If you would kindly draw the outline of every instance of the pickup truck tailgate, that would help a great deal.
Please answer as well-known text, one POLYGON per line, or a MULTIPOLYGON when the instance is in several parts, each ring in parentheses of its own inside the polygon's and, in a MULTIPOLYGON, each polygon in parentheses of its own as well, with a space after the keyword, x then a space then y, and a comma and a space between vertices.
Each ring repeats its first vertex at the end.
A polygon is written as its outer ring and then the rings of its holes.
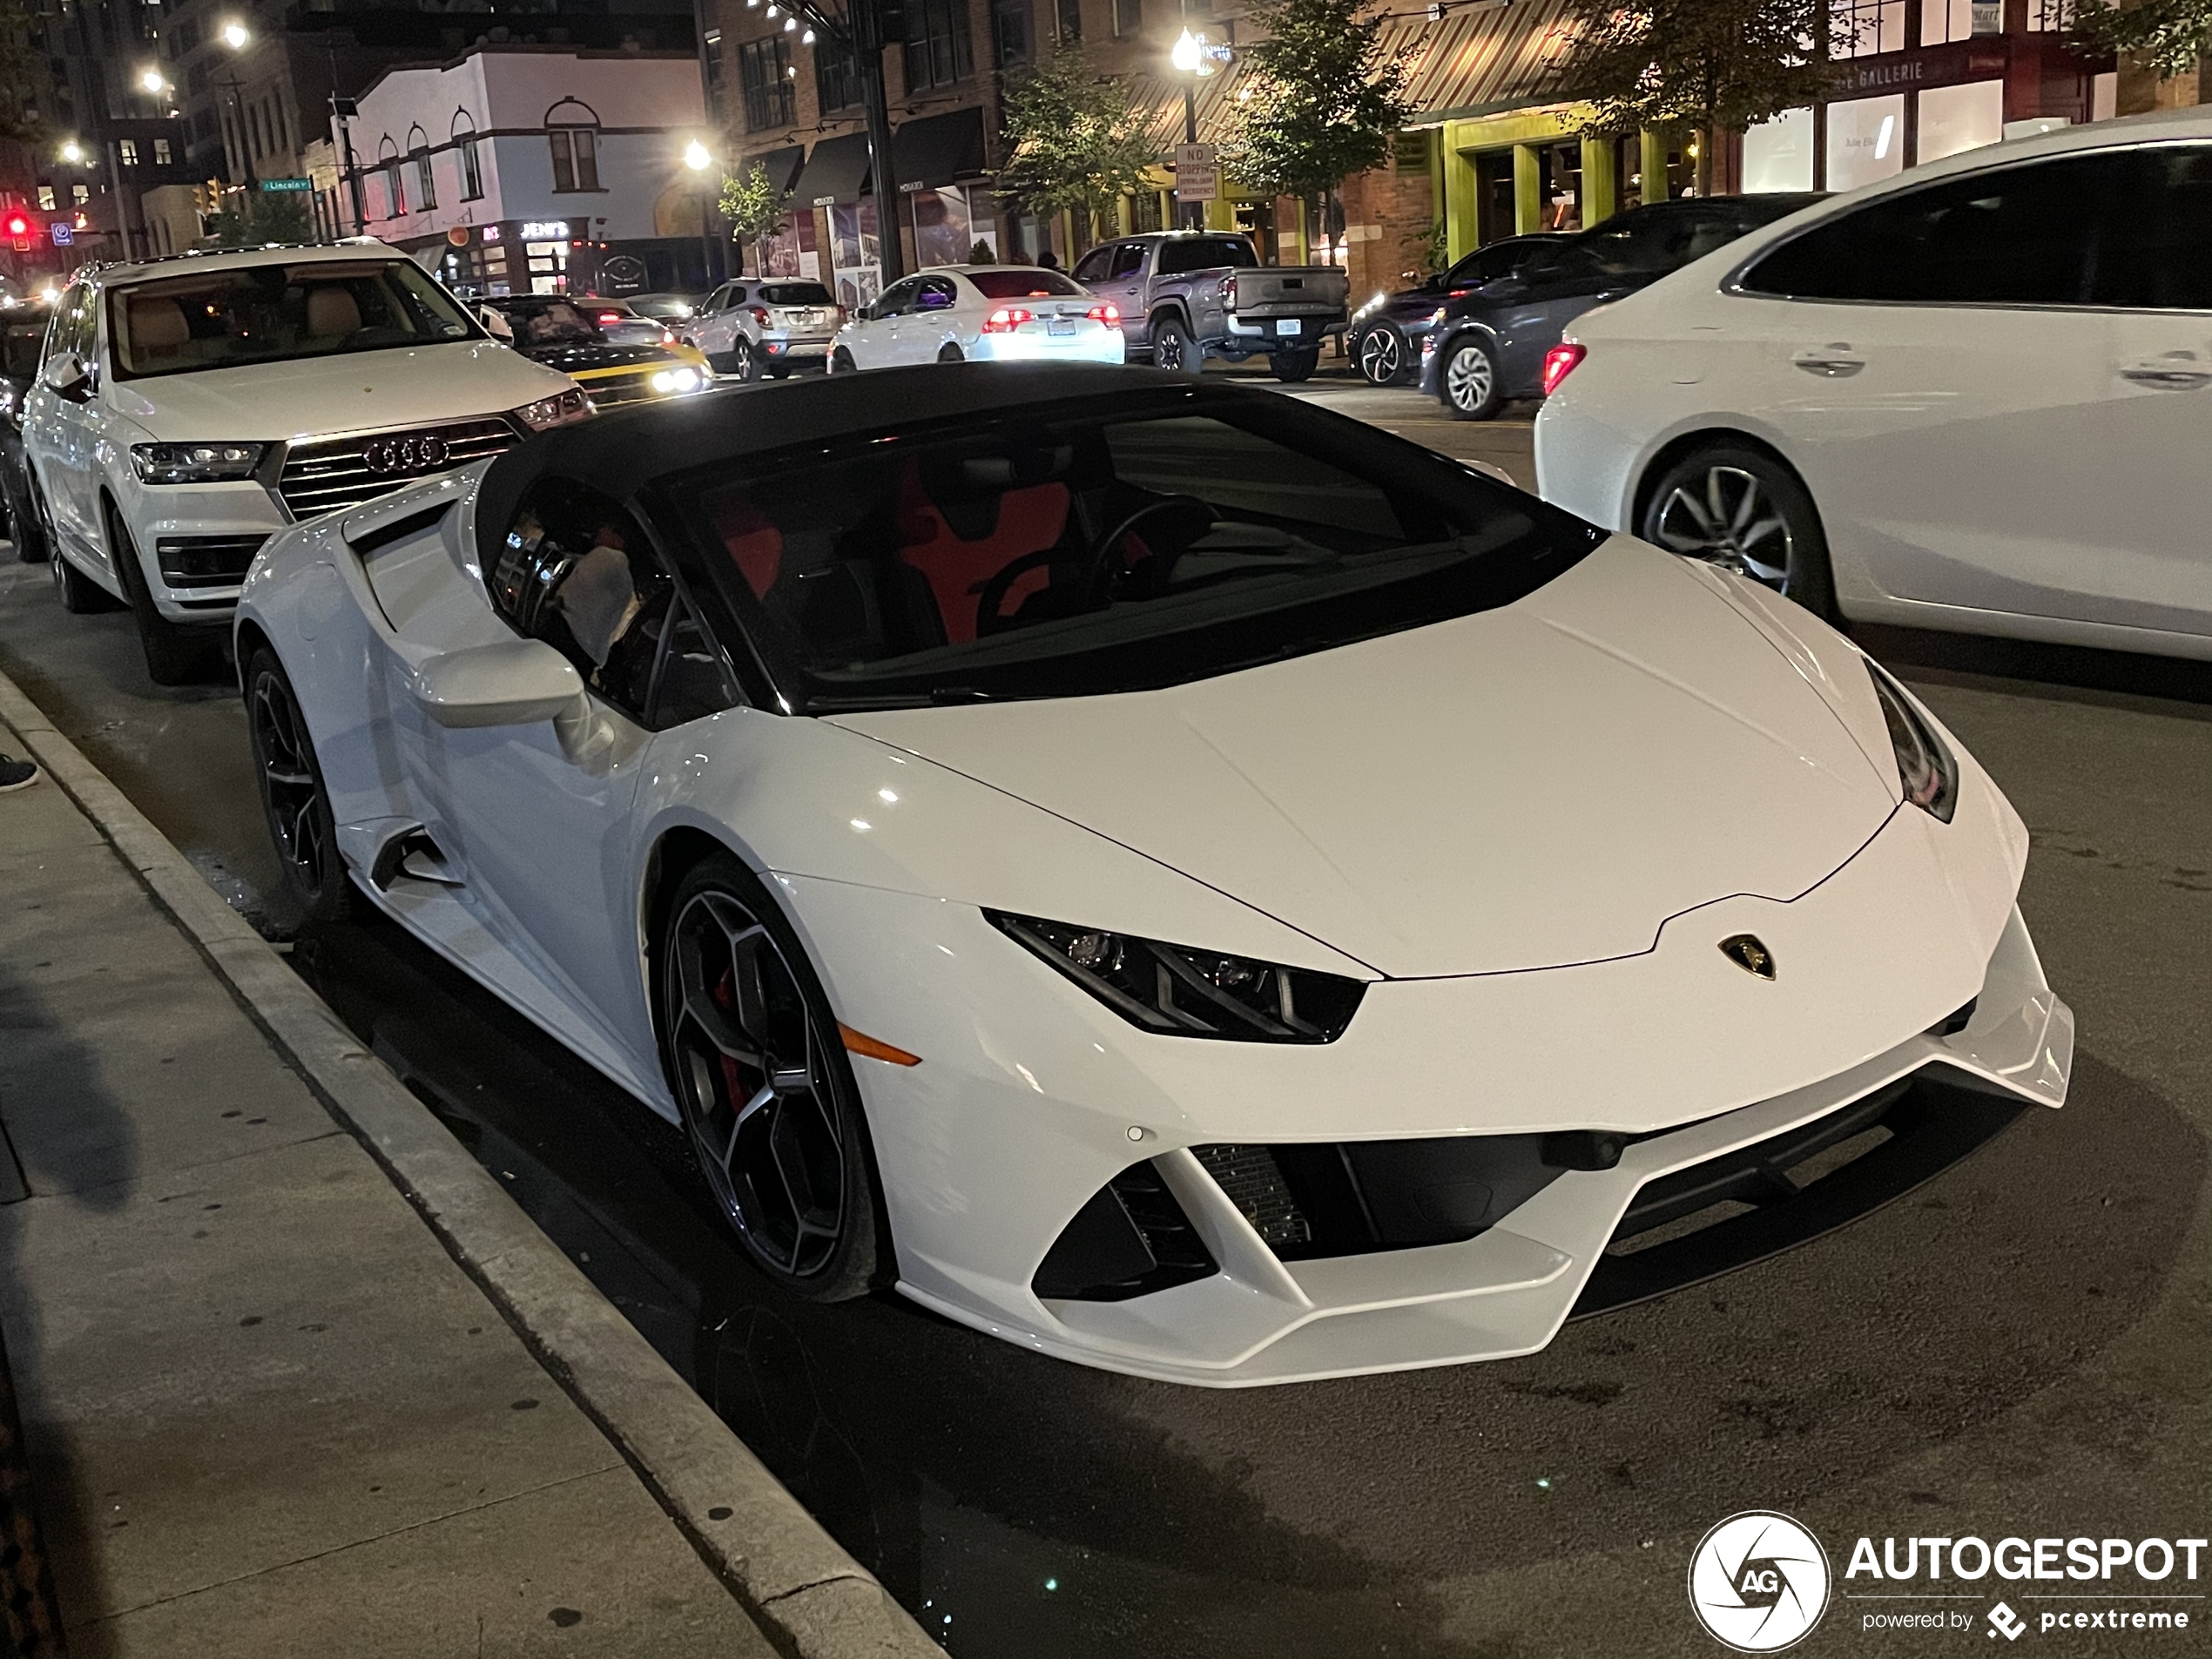
POLYGON ((1232 273, 1230 293, 1224 296, 1229 308, 1245 322, 1258 318, 1341 312, 1345 307, 1348 287, 1346 273, 1331 266, 1242 268, 1232 273))

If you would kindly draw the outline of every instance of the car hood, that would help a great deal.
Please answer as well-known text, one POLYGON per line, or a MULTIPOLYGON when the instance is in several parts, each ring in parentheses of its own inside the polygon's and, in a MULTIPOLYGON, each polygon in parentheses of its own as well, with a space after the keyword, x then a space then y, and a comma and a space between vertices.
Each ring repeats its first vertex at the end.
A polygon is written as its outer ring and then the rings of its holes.
POLYGON ((520 354, 567 374, 573 374, 682 361, 658 343, 600 341, 550 342, 514 347, 520 354))
POLYGON ((841 715, 835 722, 957 772, 1107 836, 1273 916, 1393 978, 1496 973, 1615 958, 1649 951, 1669 916, 1734 894, 1791 900, 1822 881, 1870 840, 1896 806, 1899 791, 1788 656, 1670 556, 1618 536, 1553 583, 1511 606, 1171 689, 1089 698, 841 715))
POLYGON ((329 432, 428 424, 506 411, 568 388, 566 379, 488 340, 254 364, 113 382, 107 395, 110 405, 159 439, 283 440, 329 432))

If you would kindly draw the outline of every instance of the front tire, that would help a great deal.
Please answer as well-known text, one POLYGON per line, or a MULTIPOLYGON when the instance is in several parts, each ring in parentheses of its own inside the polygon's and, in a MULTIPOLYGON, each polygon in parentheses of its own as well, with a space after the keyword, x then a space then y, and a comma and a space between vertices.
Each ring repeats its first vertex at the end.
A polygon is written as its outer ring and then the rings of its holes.
POLYGON ((725 1218, 762 1273, 794 1295, 825 1302, 854 1298, 872 1290, 890 1256, 864 1117, 837 1021, 794 930, 761 883, 732 856, 717 853, 693 868, 677 887, 656 951, 664 1066, 698 1165, 725 1218))
POLYGON ((855 372, 858 367, 848 349, 840 347, 833 352, 829 361, 827 372, 833 374, 848 374, 855 372))
POLYGON ((962 362, 966 361, 965 354, 957 343, 948 341, 940 349, 935 361, 941 364, 962 362))
POLYGON ((192 683, 209 675, 220 653, 220 634, 217 630, 184 628, 160 617, 154 604, 133 540, 111 502, 102 503, 111 561, 120 577, 135 617, 149 677, 157 686, 173 686, 192 683))
POLYGON ((1203 371, 1203 354, 1185 327, 1174 316, 1158 318, 1152 327, 1152 357, 1154 366, 1171 373, 1197 374, 1203 371))
POLYGON ((1402 376, 1408 359, 1405 341, 1396 328, 1387 324, 1378 324, 1363 332, 1355 346, 1355 362, 1364 380, 1375 386, 1386 387, 1396 384, 1402 376))
POLYGON ((1488 420, 1494 416, 1503 401, 1495 363, 1487 346, 1480 339, 1464 338, 1447 346, 1445 361, 1440 365, 1438 383, 1440 398, 1451 418, 1470 421, 1488 420))
POLYGON ((259 792, 288 896, 310 921, 337 921, 350 914, 354 894, 336 843, 334 821, 309 732, 294 691, 273 651, 264 645, 252 653, 245 678, 249 735, 259 792))
POLYGON ((1800 479, 1777 457, 1746 444, 1710 443, 1672 462, 1649 491, 1638 531, 1644 540, 1671 552, 1722 565, 1768 586, 1831 622, 1838 619, 1831 569, 1817 510, 1800 479))

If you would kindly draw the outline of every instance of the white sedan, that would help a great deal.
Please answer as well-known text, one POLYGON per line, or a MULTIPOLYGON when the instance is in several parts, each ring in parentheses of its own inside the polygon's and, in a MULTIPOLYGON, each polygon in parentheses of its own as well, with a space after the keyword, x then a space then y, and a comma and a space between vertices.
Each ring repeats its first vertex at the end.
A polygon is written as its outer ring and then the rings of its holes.
POLYGON ((1749 574, 1829 617, 2212 658, 2212 562, 2203 551, 2212 502, 2212 113, 2193 109, 2072 129, 1971 151, 1799 212, 1577 322, 1548 363, 1534 444, 1541 494, 1592 521, 1749 574))
POLYGON ((1057 271, 1029 266, 963 265, 933 268, 894 285, 839 329, 830 354, 832 372, 940 362, 1045 361, 1122 364, 1127 353, 1118 309, 1057 271))
POLYGON ((1451 1363, 1540 1349, 1566 1318, 1663 1292, 1814 1236, 1908 1190, 2067 1088, 2074 1022, 2047 982, 2017 906, 2027 833, 1993 782, 1922 705, 1826 625, 1735 574, 1658 554, 1367 425, 1256 390, 1117 368, 1015 365, 988 374, 891 369, 628 407, 272 542, 245 585, 235 637, 261 791, 287 883, 312 914, 370 902, 687 1132, 713 1197, 759 1271, 796 1294, 835 1300, 880 1286, 1035 1352, 1161 1379, 1229 1386, 1451 1363))

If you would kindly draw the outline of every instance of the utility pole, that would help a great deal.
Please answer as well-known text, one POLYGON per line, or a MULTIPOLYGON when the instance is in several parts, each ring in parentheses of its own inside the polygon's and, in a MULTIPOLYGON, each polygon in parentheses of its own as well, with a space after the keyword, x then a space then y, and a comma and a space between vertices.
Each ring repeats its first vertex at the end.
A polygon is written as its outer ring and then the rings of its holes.
POLYGON ((885 287, 903 278, 904 273, 900 238, 899 191, 883 70, 884 49, 905 35, 904 0, 846 0, 843 12, 832 13, 819 0, 779 0, 780 6, 806 25, 813 36, 849 56, 860 74, 873 193, 878 211, 879 262, 885 287))

